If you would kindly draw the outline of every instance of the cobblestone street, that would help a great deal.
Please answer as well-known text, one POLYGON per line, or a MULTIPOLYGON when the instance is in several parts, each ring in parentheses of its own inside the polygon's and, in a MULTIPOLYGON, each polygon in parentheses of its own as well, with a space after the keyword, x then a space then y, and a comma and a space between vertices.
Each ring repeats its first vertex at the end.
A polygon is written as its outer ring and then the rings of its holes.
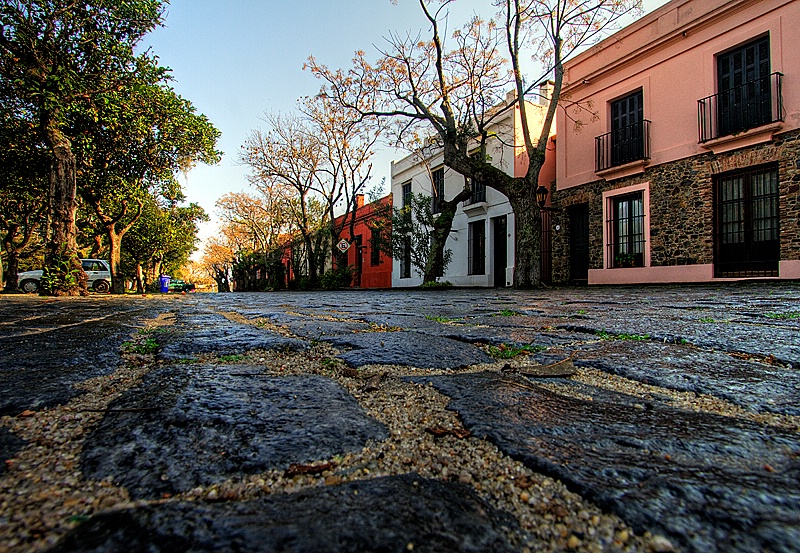
POLYGON ((53 551, 656 551, 723 552, 798 551, 800 525, 800 283, 757 283, 705 286, 561 288, 532 291, 481 290, 206 294, 51 299, 17 294, 0 298, 0 552, 53 551))

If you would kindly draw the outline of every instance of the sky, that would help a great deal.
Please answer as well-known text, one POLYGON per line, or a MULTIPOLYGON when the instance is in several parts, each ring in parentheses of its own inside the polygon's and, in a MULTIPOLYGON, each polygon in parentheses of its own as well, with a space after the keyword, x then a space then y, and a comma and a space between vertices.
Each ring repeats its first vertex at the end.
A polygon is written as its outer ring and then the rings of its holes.
MULTIPOLYGON (((372 60, 378 56, 376 48, 384 44, 389 32, 427 31, 428 26, 416 0, 398 0, 395 5, 389 0, 170 0, 164 25, 142 40, 142 47, 150 47, 162 65, 171 68, 175 91, 187 99, 222 132, 217 148, 225 153, 221 162, 213 166, 198 165, 180 178, 189 201, 199 203, 212 219, 200 228, 200 239, 215 235, 219 223, 215 202, 228 192, 252 192, 247 180, 248 168, 238 162, 239 150, 252 130, 266 126, 261 119, 266 112, 288 113, 296 110, 297 99, 317 93, 321 83, 302 67, 311 54, 321 63, 333 68, 349 68, 355 50, 364 50, 372 60)), ((476 12, 487 17, 495 13, 488 0, 458 0, 451 11, 451 25, 460 25, 476 12)), ((368 188, 386 178, 385 193, 389 191, 391 160, 402 158, 404 153, 385 148, 373 160, 373 180, 368 188)), ((667 0, 644 0, 645 12, 651 11, 667 0)))

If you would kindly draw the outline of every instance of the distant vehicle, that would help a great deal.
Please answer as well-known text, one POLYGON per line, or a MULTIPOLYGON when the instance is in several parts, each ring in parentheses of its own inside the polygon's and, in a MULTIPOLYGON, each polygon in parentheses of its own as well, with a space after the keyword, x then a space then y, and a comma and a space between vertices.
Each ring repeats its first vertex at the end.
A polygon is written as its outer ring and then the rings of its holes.
POLYGON ((179 279, 170 280, 168 287, 170 292, 189 292, 195 290, 195 285, 191 283, 187 283, 184 281, 179 279))
MULTIPOLYGON (((111 276, 109 263, 107 261, 98 259, 81 259, 82 268, 88 274, 88 288, 99 293, 108 293, 110 289, 111 276)), ((42 270, 25 271, 18 274, 18 288, 25 293, 37 293, 41 288, 41 284, 42 270)))

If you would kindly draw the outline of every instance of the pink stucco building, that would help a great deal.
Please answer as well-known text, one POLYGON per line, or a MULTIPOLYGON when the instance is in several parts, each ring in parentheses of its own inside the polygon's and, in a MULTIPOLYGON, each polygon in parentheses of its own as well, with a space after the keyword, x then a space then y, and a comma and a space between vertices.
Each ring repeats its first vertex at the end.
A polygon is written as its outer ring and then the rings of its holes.
POLYGON ((571 60, 566 67, 564 98, 569 117, 558 117, 556 189, 552 199, 559 212, 553 223, 553 281, 586 281, 590 284, 709 281, 750 278, 800 279, 800 47, 800 0, 673 0, 571 60))

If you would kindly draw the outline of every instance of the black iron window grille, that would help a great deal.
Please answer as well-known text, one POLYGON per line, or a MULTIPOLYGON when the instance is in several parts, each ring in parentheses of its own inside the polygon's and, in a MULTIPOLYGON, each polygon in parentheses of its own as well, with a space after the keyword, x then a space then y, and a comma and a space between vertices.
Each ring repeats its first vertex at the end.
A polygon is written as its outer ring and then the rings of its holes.
POLYGON ((372 229, 371 233, 370 254, 370 261, 372 266, 378 266, 381 262, 381 258, 379 246, 382 238, 381 235, 381 231, 377 229, 372 229))
POLYGON ((596 137, 596 172, 601 171, 636 161, 642 161, 650 158, 650 120, 644 120, 596 137))
POLYGON ((402 210, 403 216, 406 221, 410 223, 411 219, 411 203, 412 185, 411 180, 407 182, 402 184, 402 210))
POLYGON ((486 185, 483 183, 467 177, 470 181, 471 195, 464 203, 466 205, 470 205, 487 201, 486 200, 486 185))
POLYGON ((611 198, 608 211, 607 226, 607 235, 610 239, 607 245, 608 268, 644 267, 645 231, 645 218, 643 198, 643 193, 640 191, 611 198))
POLYGON ((633 162, 649 159, 650 155, 650 121, 644 119, 643 104, 643 91, 639 90, 611 103, 611 131, 596 138, 596 172, 633 162))
POLYGON ((406 237, 403 244, 403 255, 400 261, 400 278, 411 278, 411 241, 410 237, 406 237))
POLYGON ((761 277, 777 276, 780 254, 779 187, 777 166, 770 166, 720 175, 715 180, 714 198, 715 206, 715 235, 714 264, 716 277, 761 277))
POLYGON ((766 124, 783 120, 782 74, 777 72, 765 77, 739 85, 698 101, 699 143, 741 132, 766 124))
POLYGON ((783 120, 782 83, 782 73, 770 73, 770 41, 767 35, 719 55, 716 59, 717 73, 717 94, 698 100, 699 141, 703 143, 709 140, 742 132, 769 123, 783 120))

